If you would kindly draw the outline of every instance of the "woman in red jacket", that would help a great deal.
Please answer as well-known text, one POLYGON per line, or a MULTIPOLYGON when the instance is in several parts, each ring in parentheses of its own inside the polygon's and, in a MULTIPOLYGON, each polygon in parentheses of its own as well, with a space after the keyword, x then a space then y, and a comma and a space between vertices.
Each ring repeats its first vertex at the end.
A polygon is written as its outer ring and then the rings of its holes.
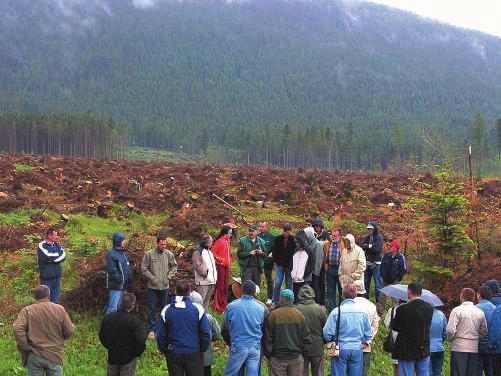
POLYGON ((232 229, 228 226, 222 228, 211 249, 213 253, 216 265, 217 273, 217 278, 214 296, 214 306, 217 312, 222 313, 224 312, 227 306, 228 285, 229 281, 231 257, 230 252, 230 245, 232 233, 232 229))

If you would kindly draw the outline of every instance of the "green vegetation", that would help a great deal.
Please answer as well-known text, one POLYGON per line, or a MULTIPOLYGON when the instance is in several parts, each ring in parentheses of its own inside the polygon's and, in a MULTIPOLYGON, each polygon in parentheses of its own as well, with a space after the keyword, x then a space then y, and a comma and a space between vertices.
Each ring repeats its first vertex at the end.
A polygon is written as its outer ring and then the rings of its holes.
POLYGON ((144 147, 135 146, 133 147, 126 147, 124 159, 134 160, 157 161, 164 161, 174 163, 186 163, 190 162, 194 163, 199 162, 199 159, 194 156, 189 155, 185 153, 144 147))
POLYGON ((20 171, 29 171, 35 169, 36 167, 28 165, 20 164, 15 164, 14 166, 15 170, 20 171))

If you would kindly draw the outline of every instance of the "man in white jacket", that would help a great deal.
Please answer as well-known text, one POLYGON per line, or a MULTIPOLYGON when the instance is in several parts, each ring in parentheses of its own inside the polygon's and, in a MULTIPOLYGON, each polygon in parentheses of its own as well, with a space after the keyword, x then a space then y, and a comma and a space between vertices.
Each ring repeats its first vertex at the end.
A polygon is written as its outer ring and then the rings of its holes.
POLYGON ((447 338, 451 342, 451 376, 476 376, 478 373, 478 341, 487 336, 487 325, 484 313, 474 305, 475 291, 469 288, 466 288, 461 291, 460 299, 461 305, 453 309, 450 315, 447 327, 447 338))
POLYGON ((203 302, 203 308, 207 311, 209 303, 214 291, 217 278, 217 273, 214 256, 210 248, 213 242, 211 235, 203 235, 201 239, 200 246, 193 252, 192 259, 193 266, 195 277, 195 283, 197 287, 197 292, 202 296, 203 302))

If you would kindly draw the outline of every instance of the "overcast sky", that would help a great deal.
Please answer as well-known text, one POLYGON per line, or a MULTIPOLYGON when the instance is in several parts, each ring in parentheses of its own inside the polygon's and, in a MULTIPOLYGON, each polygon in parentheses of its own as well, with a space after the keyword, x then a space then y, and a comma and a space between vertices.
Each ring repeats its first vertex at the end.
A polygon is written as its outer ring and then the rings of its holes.
POLYGON ((465 28, 474 29, 501 37, 501 0, 366 0, 372 2, 386 5, 410 11, 419 15, 451 24, 465 28))

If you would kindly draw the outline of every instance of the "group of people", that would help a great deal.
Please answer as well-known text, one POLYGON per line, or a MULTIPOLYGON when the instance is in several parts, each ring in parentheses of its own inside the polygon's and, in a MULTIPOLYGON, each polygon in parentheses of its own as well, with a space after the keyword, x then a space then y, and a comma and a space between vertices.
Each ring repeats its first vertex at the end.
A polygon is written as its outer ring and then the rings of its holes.
MULTIPOLYGON (((369 375, 371 344, 377 333, 380 318, 386 309, 386 297, 380 290, 382 286, 399 283, 406 274, 407 266, 398 241, 391 241, 387 251, 383 251, 383 240, 374 221, 368 224, 368 234, 358 244, 352 234, 343 235, 339 227, 327 232, 321 219, 311 219, 293 235, 291 225, 283 224, 283 233, 275 237, 269 230, 266 222, 250 226, 247 235, 239 239, 237 257, 240 268, 239 294, 235 297, 230 287, 231 243, 237 231, 232 225, 224 226, 215 240, 209 235, 202 235, 198 248, 192 254, 194 281, 180 280, 175 285, 175 296, 169 297, 169 281, 177 274, 177 264, 173 253, 167 249, 167 238, 161 234, 157 239, 157 246, 144 254, 140 271, 148 281, 148 314, 147 333, 134 313, 137 298, 129 292, 133 277, 126 253, 125 237, 120 233, 112 234, 113 246, 107 254, 106 269, 109 300, 99 333, 99 339, 108 352, 107 375, 134 375, 137 358, 144 352, 146 339, 156 340, 159 348, 166 358, 169 375, 210 375, 214 359, 211 342, 223 339, 230 347, 224 375, 260 375, 265 359, 270 375, 324 375, 324 350, 326 346, 331 359, 331 375, 369 375), (262 273, 266 281, 266 304, 259 300, 262 273), (221 326, 208 310, 211 300, 215 310, 223 315, 221 326), (375 283, 375 304, 369 300, 371 280, 375 283), (197 288, 192 292, 192 281, 197 288)), ((408 284, 408 302, 394 300, 384 322, 390 330, 383 349, 391 353, 395 375, 441 375, 444 361, 444 340, 451 341, 451 375, 501 375, 501 292, 499 282, 491 279, 476 291, 464 288, 460 295, 461 305, 453 310, 448 321, 443 313, 421 299, 422 289, 418 283, 408 284)), ((35 304, 23 308, 14 324, 14 333, 24 364, 32 374, 62 375, 63 341, 70 337, 75 328, 63 307, 57 304, 59 300, 61 265, 66 256, 58 241, 57 231, 50 228, 37 250, 41 285, 35 289, 35 304)))

